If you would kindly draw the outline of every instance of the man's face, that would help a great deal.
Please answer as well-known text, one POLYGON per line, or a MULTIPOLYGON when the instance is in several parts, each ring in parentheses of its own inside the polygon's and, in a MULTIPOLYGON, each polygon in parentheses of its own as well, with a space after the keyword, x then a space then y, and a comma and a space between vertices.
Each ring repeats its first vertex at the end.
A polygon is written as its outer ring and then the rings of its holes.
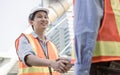
POLYGON ((49 21, 48 14, 44 11, 38 11, 35 15, 33 21, 32 19, 32 24, 30 25, 33 25, 35 31, 36 30, 44 30, 48 27, 49 21))

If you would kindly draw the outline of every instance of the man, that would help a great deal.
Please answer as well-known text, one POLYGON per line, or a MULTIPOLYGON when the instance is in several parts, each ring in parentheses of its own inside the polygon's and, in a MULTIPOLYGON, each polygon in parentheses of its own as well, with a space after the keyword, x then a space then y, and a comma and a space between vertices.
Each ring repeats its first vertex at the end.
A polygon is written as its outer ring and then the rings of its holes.
POLYGON ((16 40, 15 44, 16 46, 16 51, 18 55, 19 61, 19 75, 60 75, 60 73, 64 73, 68 71, 71 68, 70 61, 65 58, 58 58, 57 51, 57 49, 55 45, 48 39, 47 38, 45 35, 45 31, 49 24, 49 20, 48 16, 49 10, 46 8, 41 7, 37 7, 35 8, 31 11, 31 12, 29 16, 29 22, 33 29, 33 32, 29 34, 22 33, 16 40))
POLYGON ((100 25, 101 25, 99 29, 99 32, 98 33, 96 45, 93 58, 92 59, 91 74, 92 75, 119 75, 120 73, 120 53, 119 55, 120 51, 120 23, 119 21, 120 17, 120 13, 119 9, 120 5, 120 0, 104 0, 104 15, 100 25))
MULTIPOLYGON (((76 56, 75 69, 75 75, 88 75, 90 74, 91 60, 93 63, 104 62, 116 60, 120 60, 120 54, 118 54, 120 51, 119 49, 120 45, 120 37, 118 34, 118 33, 120 30, 119 28, 120 24, 118 21, 119 18, 120 19, 119 15, 120 15, 119 11, 118 6, 120 6, 120 1, 118 0, 75 0, 74 17, 74 25, 75 43, 75 52, 76 56), (93 53, 95 51, 94 55, 93 60, 92 59, 93 53), (114 28, 114 31, 111 29, 114 28), (115 19, 115 15, 116 17, 117 19, 115 19), (97 43, 96 43, 96 39, 97 39, 97 43), (104 43, 101 42, 105 41, 104 42, 104 43), (95 44, 96 45, 96 49, 95 46, 95 44), (117 25, 117 30, 116 28, 117 25), (109 41, 111 42, 106 42, 109 41), (109 33, 109 37, 108 35, 109 33)), ((93 75, 92 73, 91 75, 93 75)))

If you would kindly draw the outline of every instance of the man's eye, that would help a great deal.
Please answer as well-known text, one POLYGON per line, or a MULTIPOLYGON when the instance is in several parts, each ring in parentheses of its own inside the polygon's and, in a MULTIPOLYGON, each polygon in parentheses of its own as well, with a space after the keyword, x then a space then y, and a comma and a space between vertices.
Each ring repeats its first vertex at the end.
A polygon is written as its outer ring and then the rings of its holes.
POLYGON ((43 18, 40 16, 38 16, 38 18, 43 18))
POLYGON ((46 16, 45 18, 47 19, 49 17, 46 16))

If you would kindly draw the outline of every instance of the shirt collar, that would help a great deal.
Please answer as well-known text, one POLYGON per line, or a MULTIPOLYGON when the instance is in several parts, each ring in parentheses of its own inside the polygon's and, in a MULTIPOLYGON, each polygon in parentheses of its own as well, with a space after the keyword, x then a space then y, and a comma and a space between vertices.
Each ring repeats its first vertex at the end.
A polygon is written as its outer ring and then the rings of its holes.
POLYGON ((33 30, 32 35, 34 38, 38 38, 38 36, 33 30))
MULTIPOLYGON (((33 37, 39 39, 41 41, 43 40, 37 37, 39 36, 33 31, 32 34, 33 37)), ((45 35, 46 42, 49 41, 49 40, 45 35)))

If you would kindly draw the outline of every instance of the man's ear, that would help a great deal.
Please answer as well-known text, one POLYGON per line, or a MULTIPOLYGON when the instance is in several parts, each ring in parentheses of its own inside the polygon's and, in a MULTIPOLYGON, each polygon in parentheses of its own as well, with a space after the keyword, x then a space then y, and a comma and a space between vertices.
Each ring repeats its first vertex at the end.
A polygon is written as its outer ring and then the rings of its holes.
POLYGON ((29 23, 32 27, 33 24, 33 20, 29 20, 29 23))

